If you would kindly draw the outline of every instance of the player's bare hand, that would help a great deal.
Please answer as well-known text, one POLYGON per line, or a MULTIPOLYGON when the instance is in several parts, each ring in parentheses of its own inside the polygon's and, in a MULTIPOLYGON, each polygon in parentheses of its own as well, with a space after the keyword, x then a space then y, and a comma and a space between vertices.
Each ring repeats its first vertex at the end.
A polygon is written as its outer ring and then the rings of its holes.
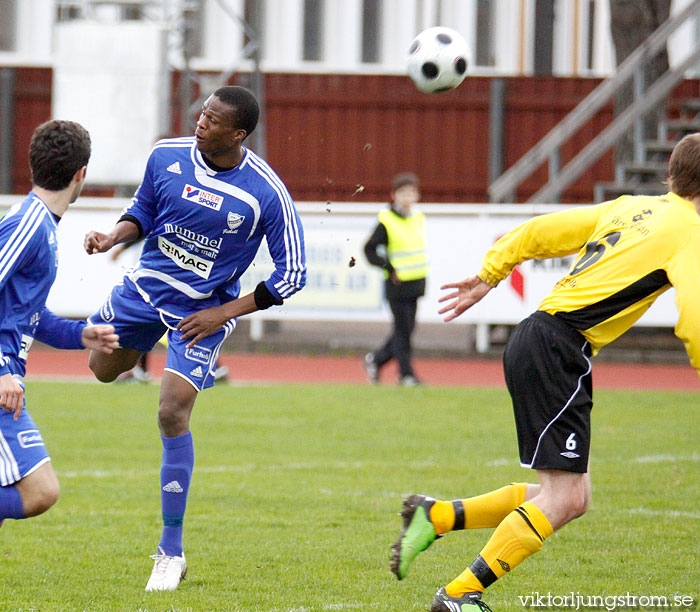
POLYGON ((478 277, 474 276, 455 283, 449 283, 441 286, 441 290, 454 290, 449 293, 439 298, 439 302, 449 302, 446 306, 439 310, 439 314, 451 313, 444 320, 448 322, 456 318, 472 306, 481 300, 493 287, 478 277))
POLYGON ((115 349, 119 348, 119 337, 115 332, 113 325, 97 324, 99 325, 89 325, 83 328, 81 336, 81 342, 84 347, 89 349, 98 351, 107 354, 111 354, 115 349))
POLYGON ((17 420, 22 410, 24 403, 24 391, 21 385, 16 381, 10 373, 0 376, 0 407, 8 412, 13 413, 13 419, 17 420))
POLYGON ((84 248, 89 255, 99 253, 104 253, 114 246, 115 242, 111 235, 95 231, 89 231, 84 238, 84 248))
POLYGON ((193 338, 186 347, 191 348, 200 340, 214 333, 222 327, 228 319, 222 311, 221 307, 212 307, 194 313, 181 320, 177 327, 182 334, 182 339, 193 338))

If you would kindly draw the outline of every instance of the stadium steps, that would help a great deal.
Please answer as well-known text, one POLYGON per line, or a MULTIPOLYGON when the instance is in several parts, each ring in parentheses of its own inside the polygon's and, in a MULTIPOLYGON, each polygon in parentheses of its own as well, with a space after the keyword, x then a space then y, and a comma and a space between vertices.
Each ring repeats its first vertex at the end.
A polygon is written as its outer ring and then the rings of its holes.
POLYGON ((700 132, 700 98, 682 100, 680 118, 668 119, 664 122, 665 131, 667 135, 667 139, 647 140, 644 144, 644 162, 640 163, 633 162, 623 165, 620 173, 622 180, 598 183, 595 187, 595 201, 600 202, 616 198, 622 195, 662 195, 668 191, 666 184, 668 159, 676 143, 685 135, 696 132, 700 132))

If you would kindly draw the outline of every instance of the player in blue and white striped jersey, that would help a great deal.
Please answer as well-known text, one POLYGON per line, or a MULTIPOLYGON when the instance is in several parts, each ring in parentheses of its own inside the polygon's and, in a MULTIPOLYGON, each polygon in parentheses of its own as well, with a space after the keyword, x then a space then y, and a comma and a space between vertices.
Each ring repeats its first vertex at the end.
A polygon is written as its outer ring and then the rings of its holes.
POLYGON ((0 221, 0 408, 0 491, 0 522, 6 518, 21 519, 41 514, 54 504, 59 494, 59 485, 42 437, 26 408, 23 379, 29 350, 34 338, 58 348, 87 348, 109 352, 119 345, 112 325, 86 326, 86 322, 75 322, 56 316, 45 305, 49 291, 56 277, 57 259, 57 227, 61 217, 79 195, 83 185, 91 148, 89 134, 77 123, 66 121, 50 121, 39 126, 32 136, 29 152, 33 188, 23 202, 12 207, 0 221))
POLYGON ((113 323, 124 347, 111 355, 91 354, 90 367, 101 382, 114 381, 120 373, 132 368, 142 352, 150 350, 164 332, 168 333, 168 353, 162 381, 158 417, 162 441, 161 498, 164 527, 147 590, 175 590, 187 569, 182 544, 182 526, 193 463, 193 444, 188 422, 198 391, 213 385, 216 360, 225 338, 231 333, 239 316, 280 304, 304 286, 306 273, 303 232, 300 220, 286 187, 265 161, 241 144, 257 125, 259 110, 255 97, 246 88, 231 86, 218 89, 204 103, 193 137, 159 140, 148 159, 144 177, 131 203, 110 233, 90 232, 84 240, 87 253, 106 252, 116 244, 142 237, 146 238, 139 263, 112 292, 100 311, 88 319, 92 322, 113 323), (252 262, 264 237, 274 265, 273 274, 248 294, 240 297, 240 278, 252 262))

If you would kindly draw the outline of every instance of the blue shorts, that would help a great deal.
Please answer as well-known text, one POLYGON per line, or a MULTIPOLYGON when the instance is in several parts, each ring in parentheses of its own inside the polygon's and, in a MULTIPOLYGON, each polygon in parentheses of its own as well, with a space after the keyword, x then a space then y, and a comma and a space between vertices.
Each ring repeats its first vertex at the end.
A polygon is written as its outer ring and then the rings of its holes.
MULTIPOLYGON (((26 399, 18 420, 14 421, 12 413, 0 409, 0 486, 10 486, 25 477, 50 460, 47 450, 40 432, 26 409, 26 399)), ((23 387, 25 386, 18 380, 23 387)))
POLYGON ((149 352, 162 336, 167 332, 168 348, 165 370, 177 374, 192 384, 198 392, 213 385, 217 359, 223 343, 235 327, 235 320, 231 320, 216 332, 200 341, 191 348, 186 348, 191 339, 182 339, 182 335, 176 328, 181 318, 163 311, 146 302, 138 291, 128 279, 122 284, 116 285, 99 311, 87 319, 90 324, 112 324, 119 337, 120 347, 149 352))

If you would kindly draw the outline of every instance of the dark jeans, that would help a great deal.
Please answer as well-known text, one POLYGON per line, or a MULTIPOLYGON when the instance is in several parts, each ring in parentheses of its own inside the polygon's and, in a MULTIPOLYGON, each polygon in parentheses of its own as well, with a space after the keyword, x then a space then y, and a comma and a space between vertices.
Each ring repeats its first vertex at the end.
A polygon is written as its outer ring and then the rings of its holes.
POLYGON ((399 367, 399 373, 400 377, 410 376, 414 375, 411 363, 411 337, 415 327, 415 323, 418 297, 399 299, 389 299, 388 302, 393 314, 394 324, 392 333, 381 348, 373 353, 376 366, 381 367, 394 357, 398 361, 399 367))

